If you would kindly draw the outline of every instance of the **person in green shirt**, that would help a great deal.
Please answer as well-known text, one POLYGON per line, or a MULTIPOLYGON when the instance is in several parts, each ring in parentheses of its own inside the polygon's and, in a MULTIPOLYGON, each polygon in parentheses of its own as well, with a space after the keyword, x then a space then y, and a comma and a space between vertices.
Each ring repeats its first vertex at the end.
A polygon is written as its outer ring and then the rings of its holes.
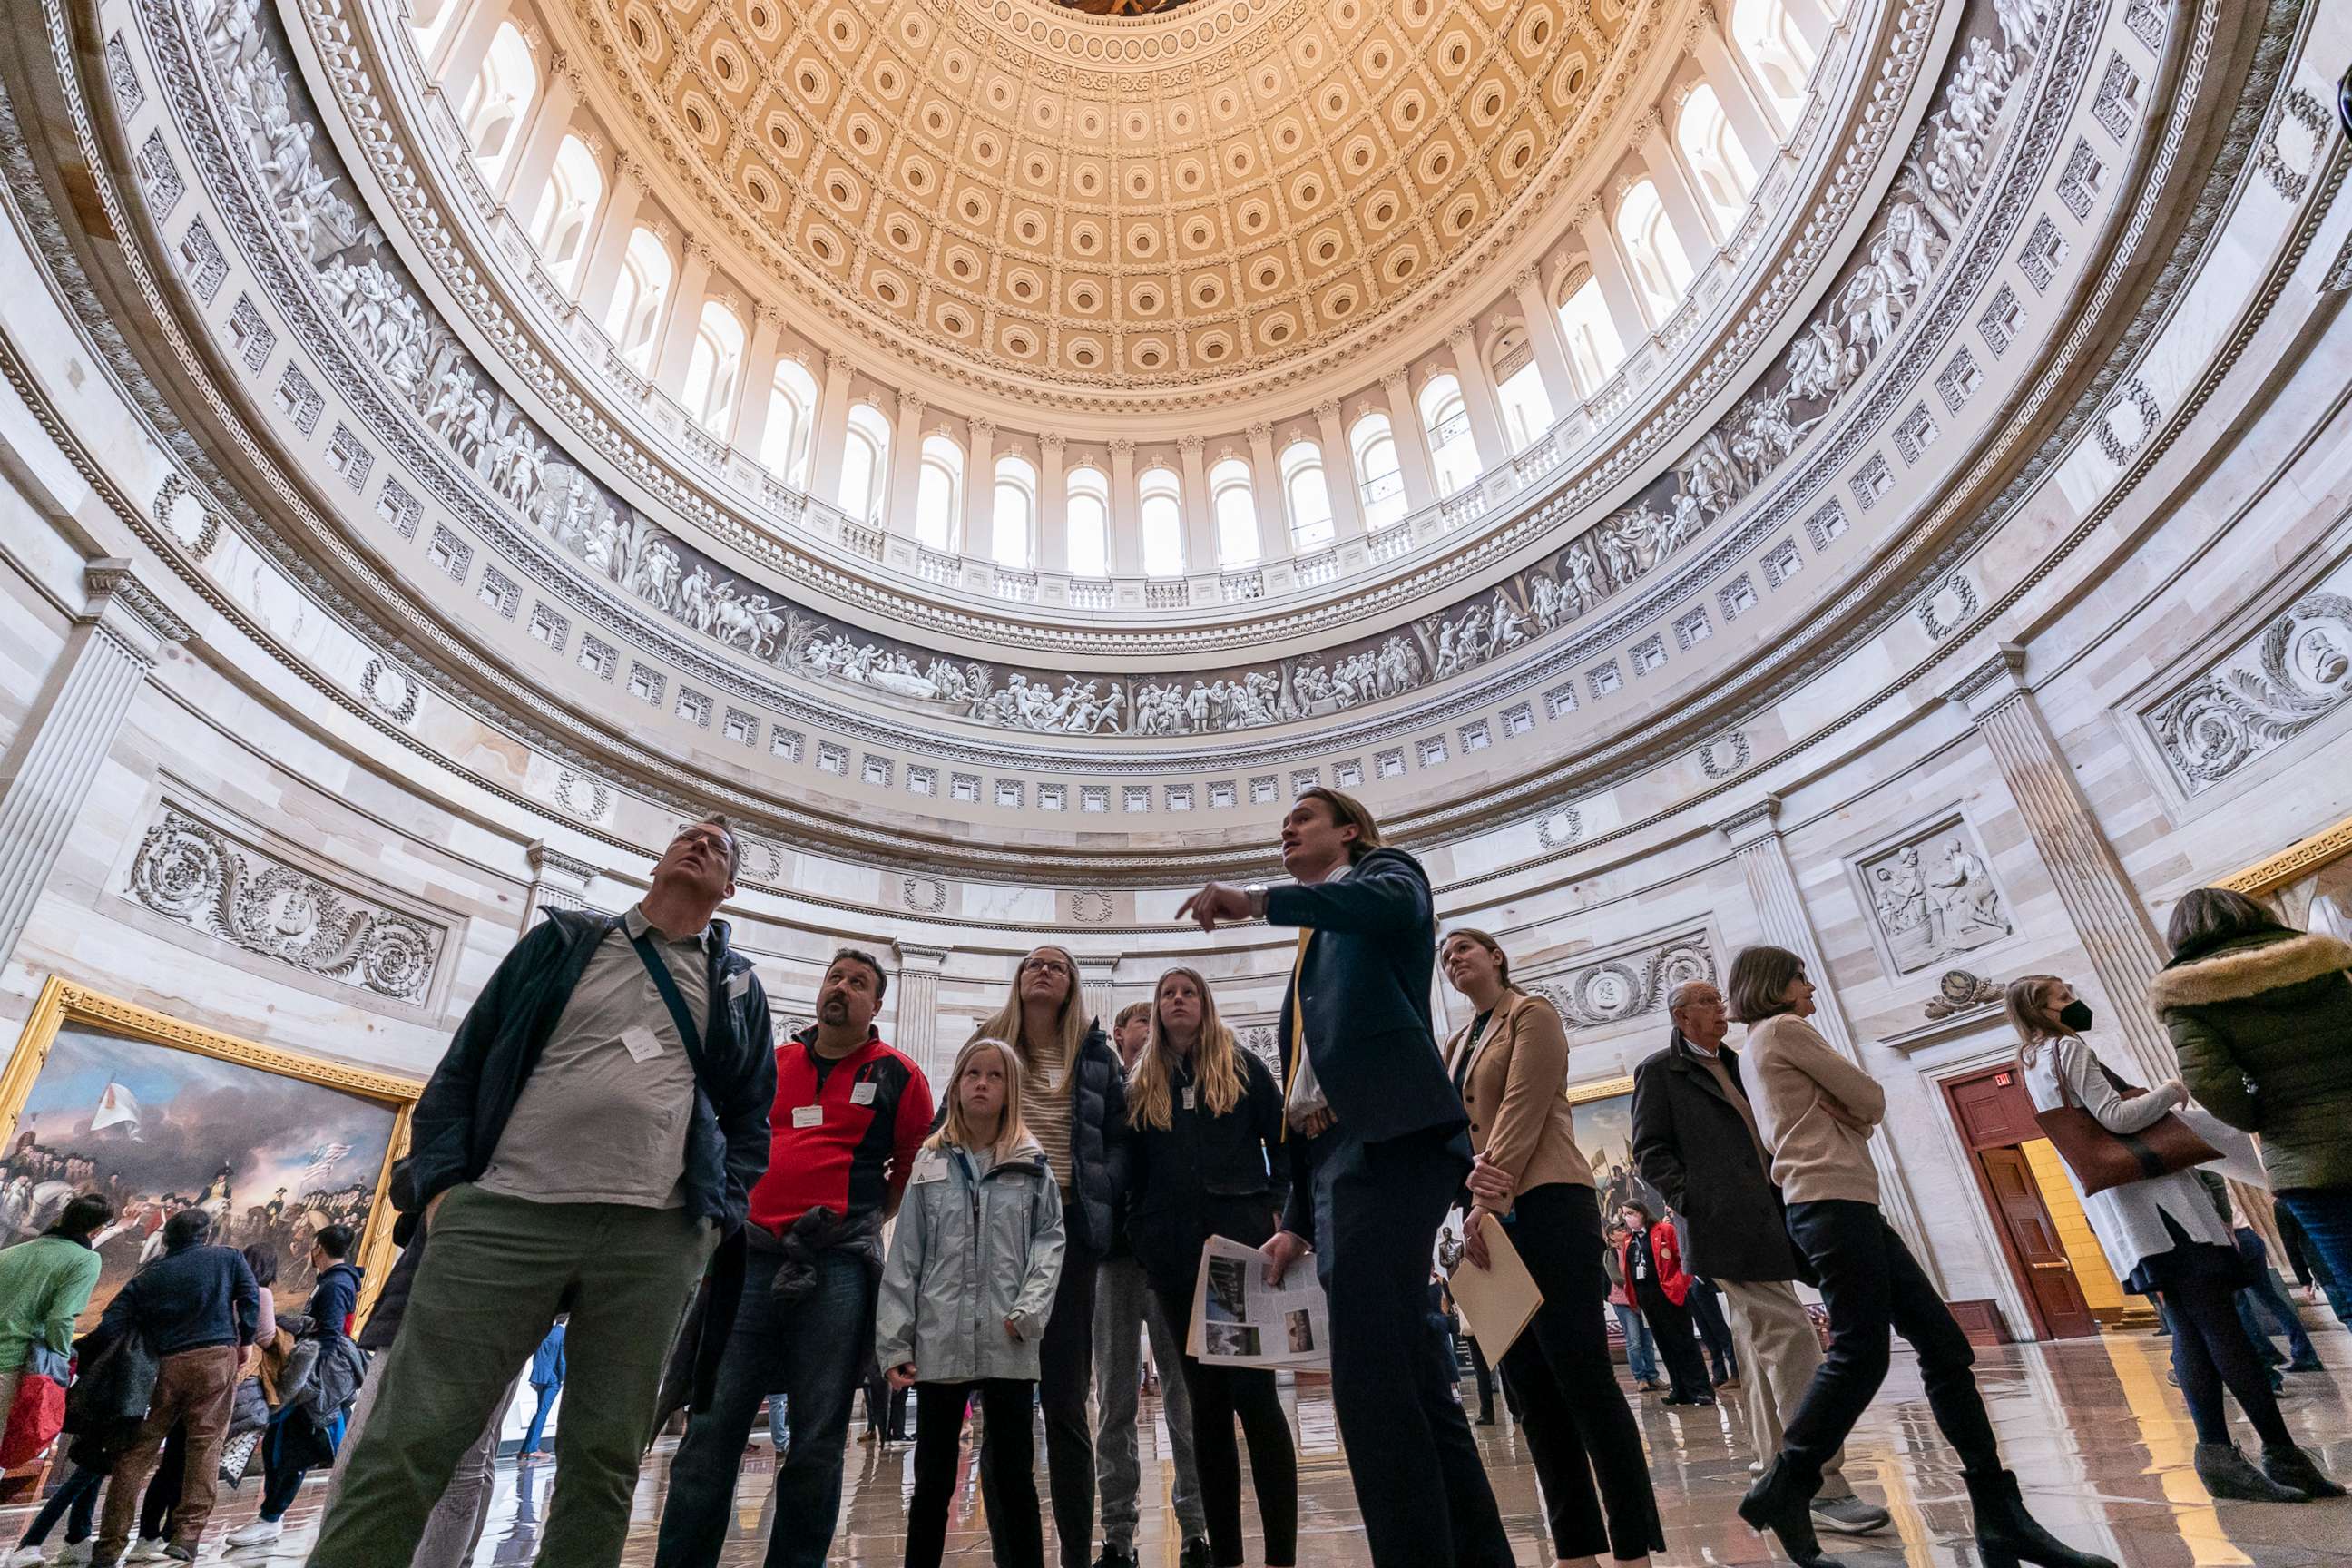
POLYGON ((70 1352, 76 1319, 87 1305, 100 1275, 100 1259, 89 1239, 114 1219, 113 1205, 103 1195, 88 1194, 70 1199, 47 1232, 0 1252, 0 1424, 4 1424, 31 1346, 37 1342, 63 1355, 70 1352))

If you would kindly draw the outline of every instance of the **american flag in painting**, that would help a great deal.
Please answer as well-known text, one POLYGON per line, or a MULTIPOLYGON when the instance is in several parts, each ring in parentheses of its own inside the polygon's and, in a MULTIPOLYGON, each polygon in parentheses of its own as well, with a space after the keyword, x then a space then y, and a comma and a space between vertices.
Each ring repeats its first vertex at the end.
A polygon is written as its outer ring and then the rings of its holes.
POLYGON ((343 1142, 331 1142, 313 1151, 309 1164, 298 1181, 298 1186, 306 1186, 323 1178, 331 1172, 340 1160, 351 1152, 351 1145, 343 1142))

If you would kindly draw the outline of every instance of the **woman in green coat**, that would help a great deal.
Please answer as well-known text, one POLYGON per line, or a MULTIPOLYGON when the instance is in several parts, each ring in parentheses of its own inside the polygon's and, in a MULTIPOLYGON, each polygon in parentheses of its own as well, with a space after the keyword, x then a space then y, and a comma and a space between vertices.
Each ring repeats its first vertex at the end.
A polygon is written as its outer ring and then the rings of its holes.
POLYGON ((2352 945, 2332 936, 2286 928, 2253 900, 2227 889, 2200 888, 2186 894, 2173 911, 2167 932, 2173 958, 2150 985, 2150 1000, 2166 1025, 2179 1059, 2182 1079, 2197 1100, 2222 1121, 2260 1136, 2264 1168, 2274 1195, 2293 1215, 2330 1269, 2352 1270, 2352 945))

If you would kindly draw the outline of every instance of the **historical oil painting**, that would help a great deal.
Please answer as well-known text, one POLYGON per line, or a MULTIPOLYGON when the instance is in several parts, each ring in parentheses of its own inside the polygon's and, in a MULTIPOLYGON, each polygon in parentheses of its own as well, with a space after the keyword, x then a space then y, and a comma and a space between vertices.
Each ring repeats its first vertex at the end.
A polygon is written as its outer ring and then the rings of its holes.
POLYGON ((117 1204, 117 1222, 97 1239, 103 1270, 81 1325, 91 1326, 123 1282, 161 1250, 163 1224, 178 1210, 198 1205, 214 1214, 215 1241, 240 1247, 259 1244, 277 1253, 278 1302, 299 1304, 311 1284, 311 1237, 329 1224, 349 1225, 362 1239, 357 1257, 377 1279, 391 1252, 389 1215, 376 1225, 390 1163, 404 1142, 407 1113, 417 1084, 223 1037, 54 980, 46 987, 0 1082, 0 1245, 38 1235, 77 1193, 100 1191, 117 1204))

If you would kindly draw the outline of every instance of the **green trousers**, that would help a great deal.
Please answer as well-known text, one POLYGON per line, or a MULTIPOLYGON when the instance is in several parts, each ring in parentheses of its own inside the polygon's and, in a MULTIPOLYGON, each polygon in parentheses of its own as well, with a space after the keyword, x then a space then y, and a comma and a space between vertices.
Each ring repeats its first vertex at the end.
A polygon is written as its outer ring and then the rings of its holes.
POLYGON ((567 1379, 556 1439, 556 1479, 539 1552, 541 1562, 581 1568, 616 1563, 625 1541, 641 1456, 650 1441, 661 1373, 688 1304, 717 1240, 712 1226, 681 1211, 602 1204, 541 1204, 466 1187, 453 1188, 438 1209, 394 1347, 372 1373, 384 1381, 309 1562, 311 1568, 408 1568, 415 1546, 459 1458, 483 1428, 559 1310, 568 1310, 567 1379))

